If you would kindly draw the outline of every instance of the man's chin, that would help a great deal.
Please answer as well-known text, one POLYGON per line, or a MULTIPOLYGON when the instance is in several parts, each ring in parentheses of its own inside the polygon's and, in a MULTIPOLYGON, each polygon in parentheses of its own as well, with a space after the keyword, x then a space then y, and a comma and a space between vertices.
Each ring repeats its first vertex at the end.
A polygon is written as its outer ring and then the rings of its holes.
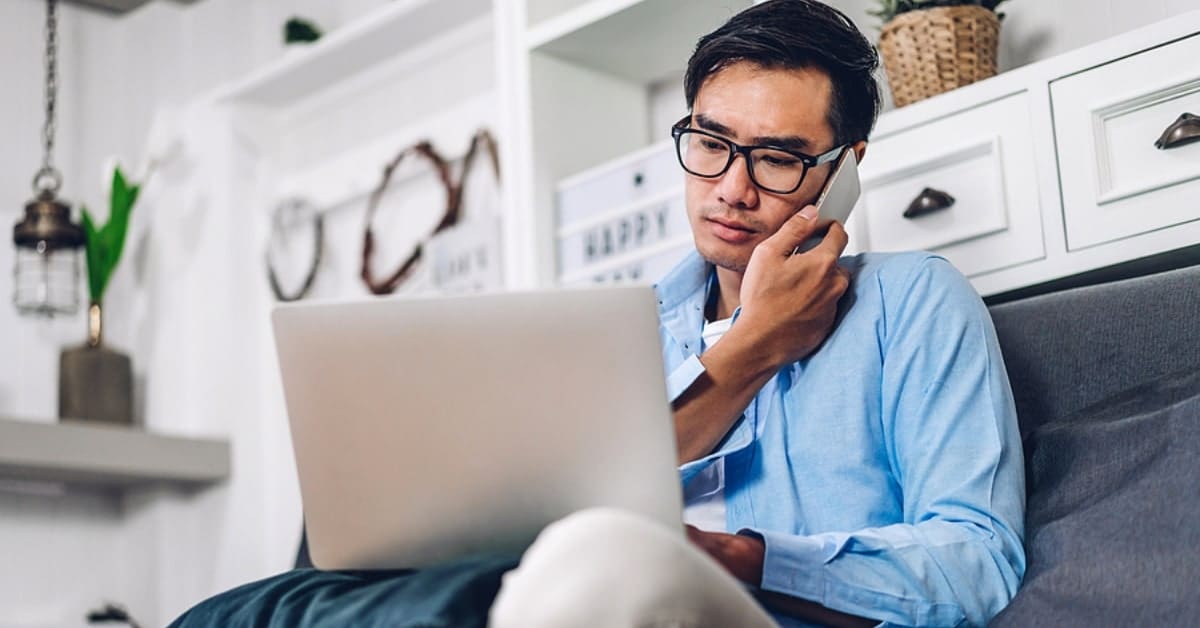
POLYGON ((698 251, 703 258, 710 263, 718 267, 738 273, 744 273, 748 265, 748 258, 729 251, 712 250, 712 247, 698 246, 698 251))

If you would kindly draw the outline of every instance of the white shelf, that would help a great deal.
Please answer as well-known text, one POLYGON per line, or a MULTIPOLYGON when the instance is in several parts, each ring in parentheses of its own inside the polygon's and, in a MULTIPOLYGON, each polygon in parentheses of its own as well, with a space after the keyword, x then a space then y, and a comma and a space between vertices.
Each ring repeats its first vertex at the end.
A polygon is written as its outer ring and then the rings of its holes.
POLYGON ((396 0, 354 22, 332 32, 313 44, 292 49, 276 62, 223 89, 215 96, 215 100, 231 100, 270 107, 285 107, 338 83, 362 71, 421 47, 448 31, 458 27, 474 18, 486 15, 491 11, 491 0, 396 0))
POLYGON ((682 70, 699 37, 720 25, 737 12, 752 3, 747 0, 592 0, 525 31, 525 45, 528 50, 546 54, 638 83, 645 84, 673 77, 682 70))
POLYGON ((645 1, 646 0, 591 0, 581 5, 538 23, 527 30, 526 38, 527 46, 532 49, 563 37, 645 1))
POLYGON ((66 420, 55 423, 41 423, 0 418, 0 479, 12 481, 62 483, 99 489, 119 490, 159 484, 168 484, 186 488, 215 484, 230 476, 230 445, 227 441, 159 435, 137 429, 90 422, 66 420))

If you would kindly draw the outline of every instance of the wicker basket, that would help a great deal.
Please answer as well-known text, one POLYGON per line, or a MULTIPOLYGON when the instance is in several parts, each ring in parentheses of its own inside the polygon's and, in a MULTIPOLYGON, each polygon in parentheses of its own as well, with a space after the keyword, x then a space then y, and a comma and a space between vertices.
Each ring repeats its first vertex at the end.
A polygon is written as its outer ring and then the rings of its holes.
POLYGON ((900 107, 995 75, 999 20, 994 12, 982 7, 969 5, 923 9, 899 14, 881 29, 880 47, 895 106, 900 107))

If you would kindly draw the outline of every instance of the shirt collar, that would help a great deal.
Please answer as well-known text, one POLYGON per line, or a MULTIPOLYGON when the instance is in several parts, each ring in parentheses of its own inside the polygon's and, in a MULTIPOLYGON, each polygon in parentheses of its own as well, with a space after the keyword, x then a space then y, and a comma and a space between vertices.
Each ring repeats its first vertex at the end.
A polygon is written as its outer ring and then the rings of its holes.
POLYGON ((701 334, 704 322, 704 308, 708 282, 714 267, 695 251, 691 252, 655 286, 659 304, 660 321, 666 331, 682 349, 685 355, 698 355, 701 350, 701 334))
POLYGON ((658 297, 660 314, 674 309, 690 300, 700 299, 702 307, 708 281, 713 271, 713 266, 697 252, 693 250, 670 271, 655 287, 658 297))

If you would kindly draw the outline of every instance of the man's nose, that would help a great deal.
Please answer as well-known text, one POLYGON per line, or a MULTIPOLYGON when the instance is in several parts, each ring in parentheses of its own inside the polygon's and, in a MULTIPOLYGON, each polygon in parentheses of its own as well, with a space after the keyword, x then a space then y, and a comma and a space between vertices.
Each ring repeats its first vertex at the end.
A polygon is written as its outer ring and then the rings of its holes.
POLYGON ((749 162, 743 154, 735 154, 734 159, 727 170, 718 181, 717 191, 719 199, 722 203, 736 208, 745 209, 754 207, 757 202, 757 189, 749 173, 749 162))

